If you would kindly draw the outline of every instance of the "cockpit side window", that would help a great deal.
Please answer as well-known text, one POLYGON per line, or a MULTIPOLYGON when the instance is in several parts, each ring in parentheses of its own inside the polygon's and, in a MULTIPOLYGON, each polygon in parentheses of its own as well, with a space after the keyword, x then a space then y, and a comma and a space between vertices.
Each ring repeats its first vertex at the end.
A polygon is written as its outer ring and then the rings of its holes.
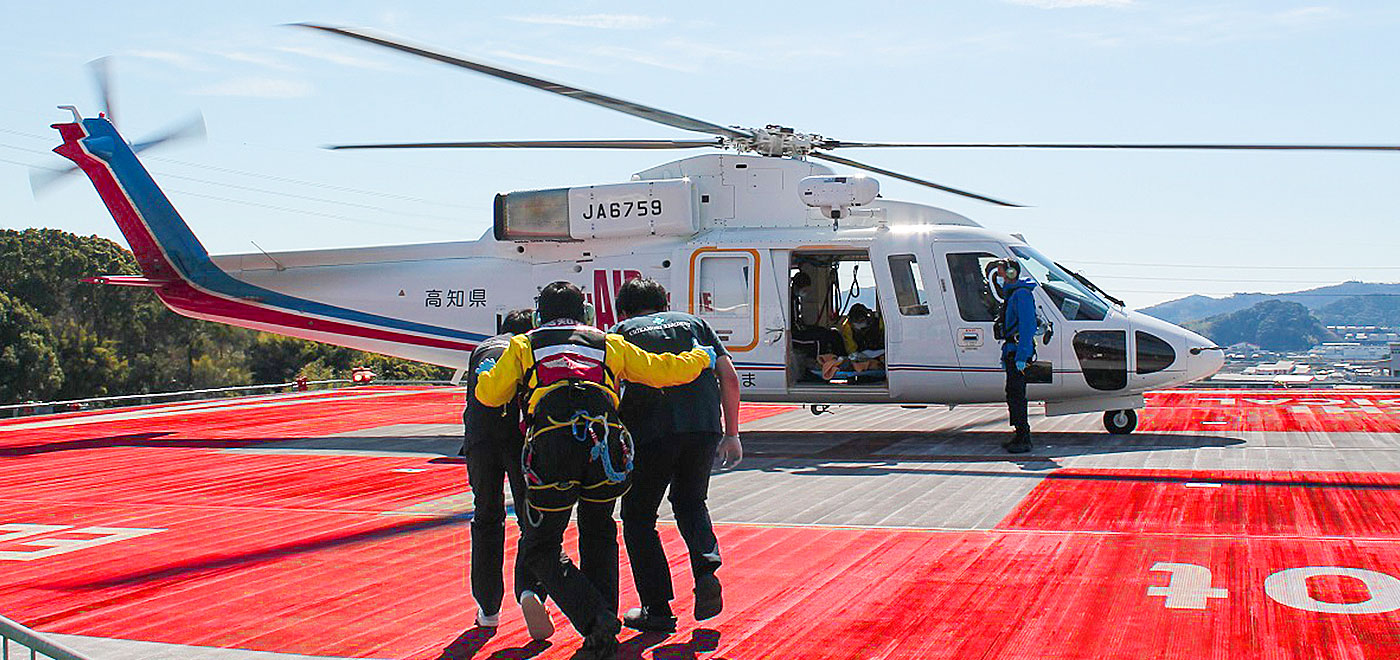
POLYGON ((1027 246, 1017 245, 1010 248, 1023 266, 1024 273, 1032 277, 1052 300, 1062 316, 1068 321, 1102 321, 1105 317, 1110 306, 1072 276, 1042 254, 1027 246))
POLYGON ((948 266, 959 313, 961 320, 971 322, 990 322, 995 320, 1000 305, 993 295, 984 276, 986 265, 999 257, 985 252, 951 253, 947 255, 948 266))
POLYGON ((930 314, 916 257, 910 254, 892 255, 888 258, 897 305, 902 315, 909 316, 930 314))

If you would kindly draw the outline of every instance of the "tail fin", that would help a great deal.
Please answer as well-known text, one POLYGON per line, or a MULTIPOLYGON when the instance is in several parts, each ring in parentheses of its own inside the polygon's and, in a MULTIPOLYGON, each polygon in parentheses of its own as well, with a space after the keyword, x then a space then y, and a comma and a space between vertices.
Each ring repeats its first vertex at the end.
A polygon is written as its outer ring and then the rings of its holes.
POLYGON ((137 258, 145 278, 104 278, 108 283, 152 287, 167 305, 179 313, 204 319, 373 350, 383 350, 383 342, 469 352, 484 335, 473 332, 369 312, 260 286, 232 277, 217 266, 112 124, 103 117, 83 119, 74 111, 76 122, 54 125, 65 141, 53 151, 73 161, 91 180, 137 258))
POLYGON ((75 163, 91 180, 133 251, 144 274, 153 281, 200 280, 213 266, 207 252, 140 162, 130 147, 107 119, 100 117, 53 125, 65 142, 53 151, 75 163))

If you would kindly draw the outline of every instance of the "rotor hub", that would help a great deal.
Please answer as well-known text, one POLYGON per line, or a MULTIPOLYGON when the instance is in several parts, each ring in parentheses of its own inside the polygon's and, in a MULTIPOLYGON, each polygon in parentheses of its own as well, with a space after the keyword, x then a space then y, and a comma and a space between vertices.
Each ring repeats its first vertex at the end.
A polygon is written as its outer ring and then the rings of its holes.
POLYGON ((802 158, 823 142, 822 136, 800 133, 791 128, 778 125, 768 125, 762 129, 752 128, 745 130, 753 136, 730 139, 728 145, 741 153, 752 152, 764 156, 802 158))

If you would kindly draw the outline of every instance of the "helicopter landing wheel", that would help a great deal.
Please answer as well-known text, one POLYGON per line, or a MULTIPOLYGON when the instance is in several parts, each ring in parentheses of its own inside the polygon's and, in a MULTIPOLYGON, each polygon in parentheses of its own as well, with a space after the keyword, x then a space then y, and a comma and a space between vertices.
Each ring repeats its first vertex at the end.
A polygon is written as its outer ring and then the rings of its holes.
POLYGON ((1106 411, 1103 417, 1103 422, 1106 429, 1111 435, 1126 435, 1131 433, 1135 430, 1138 419, 1137 414, 1135 410, 1127 409, 1129 410, 1106 411))

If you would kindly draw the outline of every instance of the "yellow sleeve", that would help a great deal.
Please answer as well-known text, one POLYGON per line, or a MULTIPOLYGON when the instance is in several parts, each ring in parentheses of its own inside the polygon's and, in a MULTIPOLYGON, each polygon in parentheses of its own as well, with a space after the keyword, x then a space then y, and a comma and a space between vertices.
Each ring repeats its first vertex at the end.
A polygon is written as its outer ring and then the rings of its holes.
POLYGON ((645 351, 626 341, 621 335, 609 333, 606 338, 607 343, 606 358, 609 367, 617 378, 655 387, 667 387, 691 382, 710 366, 709 356, 704 350, 697 348, 677 354, 656 354, 645 351))
POLYGON ((526 363, 530 355, 529 339, 524 335, 517 335, 513 339, 497 363, 488 371, 479 375, 474 396, 484 405, 491 407, 498 407, 506 404, 515 396, 517 389, 528 367, 526 363))
POLYGON ((844 343, 845 353, 849 355, 857 351, 857 343, 854 336, 854 331, 852 326, 849 321, 843 320, 839 326, 839 331, 844 343))

